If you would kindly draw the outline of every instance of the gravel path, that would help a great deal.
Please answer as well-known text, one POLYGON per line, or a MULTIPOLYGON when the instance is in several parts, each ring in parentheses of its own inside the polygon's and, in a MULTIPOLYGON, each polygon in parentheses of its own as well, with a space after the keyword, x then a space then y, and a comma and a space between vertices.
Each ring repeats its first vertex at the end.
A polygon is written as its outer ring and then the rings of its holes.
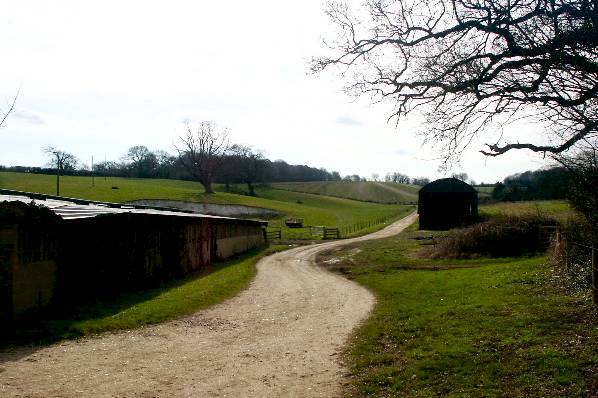
POLYGON ((314 261, 317 252, 339 245, 397 234, 416 219, 416 215, 411 215, 378 232, 362 237, 301 247, 269 256, 258 263, 258 274, 249 287, 235 298, 191 316, 154 326, 65 342, 35 350, 21 349, 0 353, 0 397, 152 397, 181 396, 204 397, 268 397, 292 396, 299 397, 338 397, 345 372, 337 357, 352 330, 367 317, 374 305, 374 298, 370 292, 354 283, 315 266, 314 261))

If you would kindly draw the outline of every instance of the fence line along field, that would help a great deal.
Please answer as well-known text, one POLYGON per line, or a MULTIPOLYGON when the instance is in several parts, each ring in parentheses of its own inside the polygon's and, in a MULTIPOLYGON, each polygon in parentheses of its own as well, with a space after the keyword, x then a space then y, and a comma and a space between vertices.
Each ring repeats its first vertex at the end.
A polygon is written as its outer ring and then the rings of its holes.
MULTIPOLYGON (((375 203, 291 191, 262 186, 256 188, 256 196, 242 195, 223 191, 223 187, 216 185, 217 193, 206 195, 198 182, 164 179, 152 179, 109 177, 96 177, 93 187, 91 177, 61 176, 61 196, 113 202, 125 202, 143 199, 166 199, 196 202, 245 205, 271 209, 279 213, 279 216, 270 221, 272 225, 282 227, 284 236, 290 238, 306 238, 310 234, 304 230, 285 228, 283 220, 287 217, 303 218, 305 226, 312 225, 345 228, 351 227, 353 235, 383 227, 383 223, 372 226, 372 220, 396 220, 412 210, 412 206, 375 203), (355 225, 363 226, 356 231, 355 225)), ((55 176, 51 175, 5 172, 0 172, 0 188, 51 194, 55 194, 55 176)))
POLYGON ((344 198, 368 202, 391 204, 392 203, 413 203, 417 202, 417 196, 418 186, 394 183, 364 182, 332 181, 320 181, 316 182, 295 182, 275 183, 271 185, 278 189, 344 198))

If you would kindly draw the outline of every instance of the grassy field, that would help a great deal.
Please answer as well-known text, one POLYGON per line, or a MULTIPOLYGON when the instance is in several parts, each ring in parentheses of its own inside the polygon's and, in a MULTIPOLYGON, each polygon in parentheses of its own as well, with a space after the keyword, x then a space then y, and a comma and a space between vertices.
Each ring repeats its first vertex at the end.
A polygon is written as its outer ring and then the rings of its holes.
POLYGON ((598 317, 588 300, 588 294, 573 296, 558 285, 554 272, 543 257, 461 260, 423 260, 414 254, 430 240, 422 239, 431 233, 417 231, 414 227, 399 236, 365 243, 321 256, 319 260, 324 264, 330 259, 327 266, 369 288, 377 296, 377 305, 370 319, 357 331, 345 356, 354 381, 346 393, 351 396, 460 397, 522 396, 553 397, 590 396, 598 390, 598 317))
MULTIPOLYGON (((95 178, 95 186, 91 187, 91 177, 73 177, 67 176, 61 178, 61 195, 100 201, 123 202, 139 199, 168 199, 201 202, 238 204, 272 209, 280 213, 281 217, 271 222, 272 226, 282 226, 284 238, 297 238, 306 237, 306 229, 287 229, 282 221, 286 216, 304 218, 304 225, 319 225, 345 227, 360 224, 366 225, 369 221, 378 219, 393 220, 401 217, 413 208, 404 205, 369 203, 351 200, 263 187, 256 188, 257 197, 228 193, 219 191, 214 194, 205 194, 198 183, 189 181, 122 178, 95 178)), ((0 172, 0 188, 55 194, 55 178, 50 175, 43 175, 7 172, 0 172)), ((365 227, 355 233, 362 233, 372 229, 365 227)), ((223 187, 216 186, 216 190, 223 187)))
POLYGON ((362 201, 378 203, 412 203, 417 202, 417 193, 419 187, 410 185, 390 183, 366 182, 324 181, 323 181, 321 182, 300 182, 276 183, 271 185, 278 189, 344 198, 362 201))
POLYGON ((224 262, 213 264, 208 273, 200 274, 166 284, 159 288, 124 294, 111 301, 102 301, 94 303, 74 303, 59 314, 51 313, 44 317, 18 323, 12 337, 4 340, 2 344, 17 344, 44 343, 108 331, 130 329, 149 324, 154 324, 192 313, 230 298, 246 287, 256 273, 255 263, 264 255, 287 248, 287 246, 273 246, 266 250, 255 250, 243 256, 224 262))
POLYGON ((480 206, 479 210, 480 216, 489 216, 510 214, 514 214, 518 215, 523 214, 538 214, 556 218, 560 220, 565 220, 576 215, 576 212, 571 207, 568 202, 559 200, 549 200, 545 201, 510 202, 501 202, 480 206))

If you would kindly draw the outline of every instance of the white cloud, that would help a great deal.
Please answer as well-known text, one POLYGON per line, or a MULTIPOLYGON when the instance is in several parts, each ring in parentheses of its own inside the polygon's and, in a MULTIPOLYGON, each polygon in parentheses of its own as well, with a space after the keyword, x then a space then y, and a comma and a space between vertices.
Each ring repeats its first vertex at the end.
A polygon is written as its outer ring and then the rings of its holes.
POLYGON ((340 116, 336 119, 336 123, 344 125, 353 126, 362 126, 363 122, 360 121, 353 118, 349 116, 343 115, 345 116, 340 116))

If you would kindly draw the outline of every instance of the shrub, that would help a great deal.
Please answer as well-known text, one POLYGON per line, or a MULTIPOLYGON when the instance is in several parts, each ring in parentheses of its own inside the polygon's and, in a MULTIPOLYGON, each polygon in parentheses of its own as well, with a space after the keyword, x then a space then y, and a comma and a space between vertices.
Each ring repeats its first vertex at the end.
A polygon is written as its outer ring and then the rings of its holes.
POLYGON ((524 214, 522 215, 504 215, 494 216, 488 220, 465 228, 453 229, 445 236, 441 237, 433 247, 428 247, 423 255, 430 258, 471 258, 484 256, 495 257, 509 257, 535 253, 546 250, 550 239, 542 227, 549 226, 555 226, 557 223, 555 219, 539 214, 524 214))

